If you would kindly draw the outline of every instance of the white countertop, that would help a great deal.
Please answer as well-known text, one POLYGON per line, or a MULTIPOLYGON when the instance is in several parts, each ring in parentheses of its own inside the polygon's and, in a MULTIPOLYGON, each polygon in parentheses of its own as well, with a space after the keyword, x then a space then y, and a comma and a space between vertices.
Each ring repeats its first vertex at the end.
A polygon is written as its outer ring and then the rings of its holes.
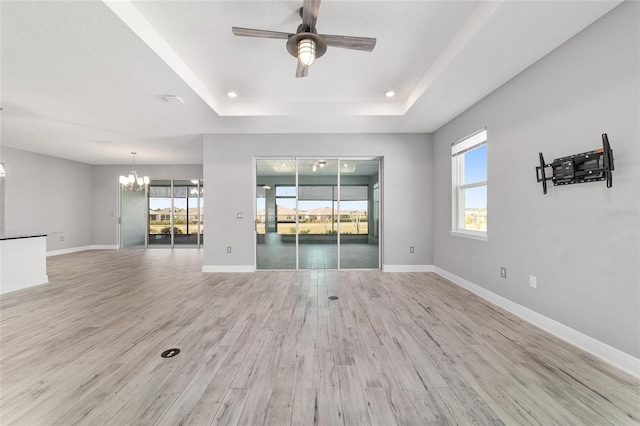
POLYGON ((44 234, 14 234, 12 235, 0 235, 0 240, 8 240, 19 239, 28 238, 45 237, 48 235, 44 234))

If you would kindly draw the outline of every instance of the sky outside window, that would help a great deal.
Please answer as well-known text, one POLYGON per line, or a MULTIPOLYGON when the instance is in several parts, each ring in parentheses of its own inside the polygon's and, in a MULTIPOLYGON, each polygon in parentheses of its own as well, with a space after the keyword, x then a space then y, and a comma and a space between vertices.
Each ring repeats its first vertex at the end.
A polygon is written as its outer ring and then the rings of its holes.
MULTIPOLYGON (((485 144, 464 154, 465 166, 464 174, 465 178, 464 184, 478 182, 487 180, 487 145, 485 144)), ((465 198, 465 208, 487 208, 487 186, 475 188, 473 191, 467 191, 465 198)))

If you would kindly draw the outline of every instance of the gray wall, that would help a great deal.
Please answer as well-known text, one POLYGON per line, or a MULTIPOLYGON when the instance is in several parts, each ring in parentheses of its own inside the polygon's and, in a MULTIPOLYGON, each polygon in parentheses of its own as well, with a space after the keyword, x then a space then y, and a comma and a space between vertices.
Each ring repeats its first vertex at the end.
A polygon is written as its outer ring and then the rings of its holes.
POLYGON ((5 189, 5 234, 47 233, 47 251, 51 251, 92 245, 93 196, 92 192, 93 180, 92 169, 90 165, 6 147, 2 147, 2 158, 6 168, 5 189), (60 241, 60 237, 64 237, 64 241, 60 241))
POLYGON ((252 157, 295 156, 321 157, 342 156, 383 157, 382 197, 383 201, 384 241, 383 265, 433 265, 432 248, 433 174, 431 135, 423 134, 266 134, 262 135, 204 135, 204 183, 206 190, 205 216, 207 221, 207 241, 204 254, 203 266, 254 266, 254 174, 252 157), (244 220, 236 219, 237 212, 244 212, 244 220), (409 254, 409 246, 415 246, 415 254, 409 254), (226 253, 226 246, 234 247, 231 254, 226 253))
MULTIPOLYGON (((118 202, 119 190, 118 177, 129 172, 132 165, 95 166, 6 147, 2 147, 1 156, 7 170, 5 181, 5 234, 47 233, 47 251, 63 250, 94 245, 103 246, 116 246, 118 242, 118 202), (64 236, 64 241, 60 241, 60 236, 64 236)), ((152 179, 189 179, 202 178, 202 165, 163 165, 147 166, 135 165, 139 175, 148 175, 152 179)))
POLYGON ((495 92, 434 133, 435 174, 440 177, 435 184, 434 264, 454 274, 636 357, 640 356, 640 236, 639 199, 640 185, 639 92, 639 2, 626 2, 495 92), (488 127, 488 182, 489 242, 483 242, 450 236, 451 223, 450 144, 484 126, 488 127), (543 195, 541 185, 535 182, 534 168, 538 163, 538 152, 542 151, 548 163, 555 158, 601 147, 601 133, 608 133, 615 157, 614 187, 608 190, 603 182, 549 188, 548 195, 543 195), (529 275, 537 275, 538 289, 529 288, 529 275), (500 279, 500 266, 508 267, 508 279, 500 279))
MULTIPOLYGON (((118 218, 119 210, 118 206, 119 188, 118 179, 120 175, 127 175, 131 169, 131 165, 101 165, 93 167, 94 184, 93 201, 93 245, 118 245, 118 218)), ((201 165, 136 165, 136 170, 140 176, 146 175, 152 179, 195 179, 202 178, 203 169, 201 165)))

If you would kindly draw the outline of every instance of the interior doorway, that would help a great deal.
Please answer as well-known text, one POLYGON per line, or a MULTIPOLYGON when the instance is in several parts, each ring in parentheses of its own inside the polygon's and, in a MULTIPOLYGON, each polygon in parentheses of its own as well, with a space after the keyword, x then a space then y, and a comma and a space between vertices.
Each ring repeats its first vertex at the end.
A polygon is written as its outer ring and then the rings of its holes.
POLYGON ((256 269, 380 269, 380 186, 381 158, 310 158, 284 157, 286 158, 256 158, 256 269))

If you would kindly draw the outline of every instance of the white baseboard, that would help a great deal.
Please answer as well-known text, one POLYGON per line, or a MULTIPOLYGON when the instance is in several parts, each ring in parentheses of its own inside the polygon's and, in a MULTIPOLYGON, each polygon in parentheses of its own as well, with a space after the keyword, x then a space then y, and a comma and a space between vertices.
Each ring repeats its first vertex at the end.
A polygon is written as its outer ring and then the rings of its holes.
POLYGON ((503 297, 458 276, 436 266, 433 271, 439 275, 519 317, 545 331, 591 354, 640 379, 640 359, 619 350, 532 310, 503 297))
POLYGON ((92 250, 115 250, 119 249, 119 246, 117 245, 93 245, 91 246, 90 246, 92 250))
POLYGON ((114 249, 120 248, 116 245, 90 245, 88 246, 72 247, 72 248, 57 250, 49 251, 46 253, 47 257, 73 253, 82 251, 91 250, 114 249))
POLYGON ((434 266, 432 265, 382 265, 382 272, 434 272, 434 266))
POLYGON ((242 273, 255 272, 255 269, 253 265, 203 265, 202 270, 203 273, 242 273))

